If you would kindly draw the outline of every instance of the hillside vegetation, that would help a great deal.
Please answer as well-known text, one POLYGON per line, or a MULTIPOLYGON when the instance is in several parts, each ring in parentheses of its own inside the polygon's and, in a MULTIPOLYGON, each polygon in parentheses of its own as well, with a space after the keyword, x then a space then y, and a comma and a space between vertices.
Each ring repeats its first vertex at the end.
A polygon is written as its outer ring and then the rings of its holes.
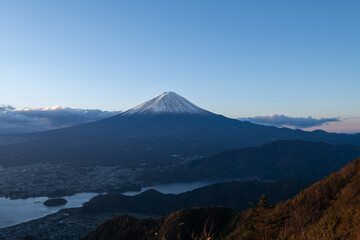
POLYGON ((345 239, 356 240, 360 238, 360 158, 337 172, 333 173, 322 180, 312 185, 292 198, 275 206, 269 203, 265 196, 261 197, 258 203, 253 204, 252 208, 244 212, 236 212, 227 208, 211 207, 187 209, 178 211, 166 217, 158 219, 137 219, 125 216, 119 216, 105 223, 84 239, 121 239, 128 240, 147 239, 190 240, 197 239, 252 240, 263 239, 295 239, 304 240, 319 239, 340 240, 345 239))
MULTIPOLYGON (((360 158, 337 172, 330 175, 321 181, 314 184, 308 188, 302 191, 295 197, 279 204, 272 209, 267 210, 266 217, 269 221, 284 218, 282 226, 277 228, 271 239, 338 239, 360 239, 360 158)), ((253 217, 253 209, 243 213, 239 219, 238 224, 234 231, 229 235, 228 239, 259 239, 252 236, 252 232, 248 230, 248 225, 253 217)), ((258 228, 265 228, 259 225, 258 228)))

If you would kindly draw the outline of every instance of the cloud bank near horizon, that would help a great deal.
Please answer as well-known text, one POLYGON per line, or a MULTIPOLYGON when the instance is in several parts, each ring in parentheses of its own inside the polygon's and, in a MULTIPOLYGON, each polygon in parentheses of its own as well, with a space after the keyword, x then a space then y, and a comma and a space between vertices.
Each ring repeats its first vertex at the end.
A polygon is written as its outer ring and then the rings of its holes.
POLYGON ((280 127, 288 127, 300 129, 307 128, 315 127, 335 122, 339 122, 342 120, 339 118, 314 118, 310 116, 306 118, 302 117, 292 117, 284 115, 274 114, 275 115, 265 116, 259 116, 243 118, 238 118, 238 120, 244 121, 248 121, 253 123, 262 125, 280 127))
POLYGON ((21 133, 41 131, 67 127, 75 125, 99 120, 119 114, 121 111, 103 111, 96 109, 79 109, 55 106, 51 108, 33 108, 17 109, 10 105, 0 105, 0 134, 6 134, 21 133))
MULTIPOLYGON (((17 109, 13 106, 9 105, 0 105, 0 135, 5 134, 22 133, 42 131, 56 129, 99 120, 121 113, 121 111, 104 111, 97 109, 79 109, 55 106, 50 108, 31 108, 17 109)), ((351 133, 356 132, 360 132, 356 129, 360 129, 360 119, 358 118, 345 119, 337 118, 314 118, 310 116, 306 118, 302 117, 292 117, 284 115, 275 114, 268 116, 259 116, 242 118, 238 118, 238 120, 245 121, 249 121, 256 124, 279 127, 287 127, 311 131, 317 129, 321 129, 332 132, 347 132, 351 133)))

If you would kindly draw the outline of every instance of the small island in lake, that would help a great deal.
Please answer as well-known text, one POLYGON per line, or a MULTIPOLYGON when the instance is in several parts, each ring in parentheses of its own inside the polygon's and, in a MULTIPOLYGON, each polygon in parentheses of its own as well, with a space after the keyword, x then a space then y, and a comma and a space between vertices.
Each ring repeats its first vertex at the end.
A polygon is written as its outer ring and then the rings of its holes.
POLYGON ((60 198, 53 198, 55 199, 50 199, 46 200, 43 204, 47 206, 52 207, 56 206, 65 205, 68 201, 66 199, 60 198))

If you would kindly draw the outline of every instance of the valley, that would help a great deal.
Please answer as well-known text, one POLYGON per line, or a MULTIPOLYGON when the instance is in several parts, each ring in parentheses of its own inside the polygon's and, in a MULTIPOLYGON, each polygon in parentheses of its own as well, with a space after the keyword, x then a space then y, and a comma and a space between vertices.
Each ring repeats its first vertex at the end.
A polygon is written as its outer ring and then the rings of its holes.
MULTIPOLYGON (((322 131, 305 132, 305 131, 263 126, 224 117, 200 108, 173 92, 164 92, 150 100, 118 115, 98 121, 56 130, 2 137, 0 149, 0 196, 31 201, 31 197, 47 197, 52 198, 68 196, 76 197, 78 193, 91 193, 91 199, 86 199, 79 205, 64 205, 57 208, 58 212, 47 209, 44 214, 27 218, 28 222, 18 221, 19 224, 0 229, 0 236, 6 239, 81 239, 94 230, 87 239, 109 230, 101 224, 112 217, 121 214, 113 220, 122 229, 123 220, 127 224, 125 229, 130 233, 144 222, 153 226, 143 232, 136 233, 137 239, 143 239, 159 231, 166 236, 168 230, 185 234, 182 239, 192 239, 180 229, 171 230, 173 226, 168 226, 162 230, 162 225, 172 216, 192 215, 194 210, 200 216, 199 223, 203 223, 207 214, 226 215, 226 221, 236 223, 243 218, 241 214, 247 214, 251 202, 255 202, 261 194, 266 194, 275 205, 295 196, 313 183, 340 169, 360 156, 360 135, 333 134, 322 131), (153 190, 162 188, 164 192, 153 190)), ((239 227, 231 226, 233 232, 227 234, 238 234, 236 229, 242 229, 241 222, 239 227)), ((115 230, 105 239, 110 239, 118 234, 115 230)), ((194 231, 198 231, 198 226, 194 223, 194 231)), ((118 233, 126 239, 134 239, 118 233)), ((175 220, 172 224, 181 224, 175 220)))

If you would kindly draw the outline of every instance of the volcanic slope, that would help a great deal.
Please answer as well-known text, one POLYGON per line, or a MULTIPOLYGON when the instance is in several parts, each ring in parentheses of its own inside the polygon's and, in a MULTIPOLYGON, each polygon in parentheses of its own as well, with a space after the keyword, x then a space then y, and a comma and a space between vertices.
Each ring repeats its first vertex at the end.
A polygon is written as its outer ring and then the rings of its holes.
POLYGON ((0 165, 5 167, 40 162, 69 162, 82 165, 119 165, 125 167, 148 166, 171 165, 180 161, 184 161, 215 153, 231 148, 237 148, 263 145, 268 142, 280 139, 299 139, 315 141, 322 141, 337 144, 351 144, 360 145, 360 135, 333 134, 322 131, 307 132, 298 130, 263 126, 228 118, 210 112, 200 108, 173 92, 165 92, 140 105, 118 115, 103 120, 62 129, 44 132, 10 136, 4 136, 0 138, 0 165))

